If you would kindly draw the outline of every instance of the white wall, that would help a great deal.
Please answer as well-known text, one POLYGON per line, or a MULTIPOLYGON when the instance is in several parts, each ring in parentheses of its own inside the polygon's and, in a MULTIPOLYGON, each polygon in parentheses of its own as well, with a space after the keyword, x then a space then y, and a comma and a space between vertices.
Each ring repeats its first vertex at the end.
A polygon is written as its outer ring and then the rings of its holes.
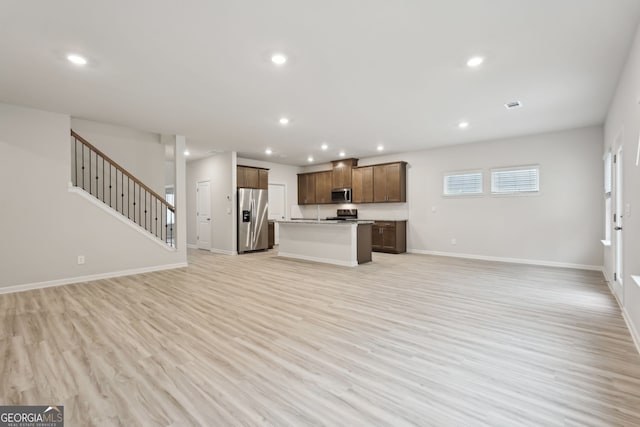
POLYGON ((161 142, 160 135, 82 119, 71 118, 71 128, 90 143, 102 151, 108 156, 160 195, 165 195, 165 147, 161 142), (157 167, 158 163, 163 167, 157 167))
POLYGON ((187 163, 187 244, 192 245, 197 245, 196 196, 197 182, 209 180, 211 191, 211 228, 212 232, 211 241, 212 251, 230 254, 235 253, 237 245, 235 225, 236 199, 236 152, 224 153, 187 163))
MULTIPOLYGON (((640 275, 640 210, 640 166, 635 162, 639 152, 640 118, 640 29, 637 34, 624 70, 608 113, 605 125, 605 152, 611 149, 615 152, 617 136, 621 133, 621 142, 623 149, 623 195, 624 203, 628 205, 630 215, 625 214, 623 220, 623 262, 624 270, 623 274, 624 294, 621 303, 638 345, 640 341, 640 285, 631 279, 631 275, 640 275)), ((605 248, 605 270, 608 280, 612 280, 614 271, 613 264, 613 253, 611 248, 605 248)))
MULTIPOLYGON (((600 243, 603 219, 602 178, 602 128, 595 127, 582 129, 510 139, 461 145, 425 151, 361 159, 358 165, 365 166, 371 164, 400 160, 408 161, 406 204, 370 204, 348 205, 358 208, 360 219, 408 219, 408 248, 413 252, 466 254, 481 257, 494 257, 553 263, 598 267, 602 265, 602 248, 600 243), (488 170, 495 167, 526 165, 539 164, 541 169, 541 192, 534 196, 495 196, 446 198, 442 194, 444 172, 478 169, 485 170, 485 191, 489 191, 488 170), (450 241, 454 238, 458 241, 455 246, 450 241)), ((334 215, 337 205, 320 206, 320 218, 334 215)), ((306 217, 316 217, 316 205, 302 208, 306 217)))
POLYGON ((292 207, 297 206, 297 175, 300 171, 301 167, 280 164, 243 158, 237 158, 238 165, 258 167, 269 169, 269 184, 282 184, 286 186, 286 219, 290 219, 292 207))
MULTIPOLYGON (((96 275, 108 275, 123 271, 139 269, 154 269, 186 263, 186 252, 184 248, 174 251, 167 250, 115 217, 92 204, 79 195, 68 191, 71 173, 70 157, 70 116, 63 115, 9 105, 0 104, 0 179, 4 182, 0 210, 0 234, 4 241, 0 248, 0 288, 54 281, 70 281, 74 278, 96 275), (77 265, 77 255, 85 255, 86 265, 77 265)), ((157 165, 163 181, 164 159, 157 165)))

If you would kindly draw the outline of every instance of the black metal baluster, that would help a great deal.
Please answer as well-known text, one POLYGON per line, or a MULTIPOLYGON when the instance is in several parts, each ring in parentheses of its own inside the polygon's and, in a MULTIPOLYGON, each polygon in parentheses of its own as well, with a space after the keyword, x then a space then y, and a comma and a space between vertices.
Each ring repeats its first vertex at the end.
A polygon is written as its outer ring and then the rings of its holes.
POLYGON ((158 200, 156 197, 155 208, 155 232, 156 238, 158 235, 158 214, 158 200))
POLYGON ((77 159, 77 140, 74 136, 74 151, 75 169, 74 167, 75 175, 75 181, 74 183, 77 188, 78 185, 77 173, 78 174, 77 168, 78 164, 77 159))
POLYGON ((134 194, 133 195, 133 209, 134 217, 133 221, 137 223, 136 218, 136 204, 135 193, 136 185, 137 185, 134 180, 134 185, 133 190, 134 194))
POLYGON ((150 220, 152 223, 150 227, 150 232, 155 235, 155 222, 154 222, 151 214, 154 212, 154 208, 153 207, 154 203, 154 199, 152 193, 150 196, 150 220))
POLYGON ((84 176, 85 167, 84 164, 84 144, 82 144, 82 182, 82 189, 86 191, 85 187, 84 176))
POLYGON ((121 172, 121 204, 122 214, 124 217, 124 175, 122 171, 121 172))
POLYGON ((105 170, 104 172, 105 164, 105 160, 103 156, 102 158, 103 162, 102 163, 102 174, 103 182, 102 180, 103 185, 103 189, 102 198, 103 203, 107 203, 105 201, 105 170))
POLYGON ((148 232, 147 227, 147 192, 145 188, 144 208, 144 227, 148 232))
POLYGON ((109 188, 110 192, 109 196, 109 204, 111 208, 112 206, 112 166, 113 165, 109 164, 109 188))
POLYGON ((93 150, 89 149, 89 175, 88 173, 90 188, 90 194, 92 194, 92 183, 91 176, 92 178, 91 161, 91 155, 92 151, 93 150))
POLYGON ((99 199, 99 176, 98 159, 98 155, 97 152, 95 157, 96 161, 96 168, 95 166, 96 175, 95 180, 96 178, 96 198, 99 199))

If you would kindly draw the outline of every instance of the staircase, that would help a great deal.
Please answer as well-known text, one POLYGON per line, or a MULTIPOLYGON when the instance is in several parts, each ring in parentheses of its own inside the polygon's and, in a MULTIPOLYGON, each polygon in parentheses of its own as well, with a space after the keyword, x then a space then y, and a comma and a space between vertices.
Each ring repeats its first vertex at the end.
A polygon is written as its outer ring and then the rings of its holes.
POLYGON ((168 246, 175 247, 174 225, 175 221, 175 207, 106 155, 71 129, 72 154, 72 182, 75 187, 82 189, 137 225, 168 246))

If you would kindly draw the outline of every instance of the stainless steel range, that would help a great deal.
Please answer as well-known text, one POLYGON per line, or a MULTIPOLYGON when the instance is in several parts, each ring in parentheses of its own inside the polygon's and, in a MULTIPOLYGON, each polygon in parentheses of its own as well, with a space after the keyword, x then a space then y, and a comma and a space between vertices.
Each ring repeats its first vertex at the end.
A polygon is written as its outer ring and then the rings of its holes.
POLYGON ((337 216, 333 217, 327 217, 326 220, 356 220, 358 217, 357 209, 337 209, 337 216))

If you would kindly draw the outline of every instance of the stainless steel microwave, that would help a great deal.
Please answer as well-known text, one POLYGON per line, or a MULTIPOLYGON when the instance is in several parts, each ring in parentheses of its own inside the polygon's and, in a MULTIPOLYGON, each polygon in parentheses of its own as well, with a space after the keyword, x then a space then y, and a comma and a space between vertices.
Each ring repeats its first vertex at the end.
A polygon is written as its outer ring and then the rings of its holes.
POLYGON ((343 189, 336 189, 332 190, 331 195, 331 201, 334 203, 351 203, 352 198, 351 197, 351 189, 349 188, 345 188, 343 189))

